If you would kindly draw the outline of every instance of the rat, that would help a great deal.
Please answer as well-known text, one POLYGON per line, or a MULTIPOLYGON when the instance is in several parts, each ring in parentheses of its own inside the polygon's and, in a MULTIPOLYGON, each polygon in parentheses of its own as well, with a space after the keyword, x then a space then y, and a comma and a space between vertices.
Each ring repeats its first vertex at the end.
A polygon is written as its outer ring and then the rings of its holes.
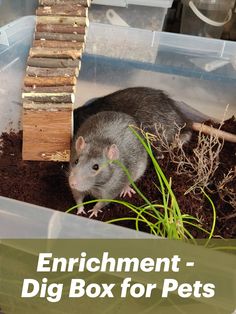
MULTIPOLYGON (((77 214, 85 213, 82 203, 85 196, 89 194, 99 199, 106 199, 108 200, 116 198, 118 195, 123 196, 129 195, 130 197, 136 192, 129 186, 129 180, 126 174, 119 164, 115 161, 119 161, 128 171, 133 181, 137 181, 145 172, 147 165, 147 153, 144 147, 138 138, 132 131, 132 127, 137 131, 138 124, 132 116, 121 112, 109 111, 104 111, 90 116, 79 128, 74 138, 72 147, 70 165, 69 184, 77 204, 81 205, 78 209, 77 214)), ((97 202, 91 211, 90 218, 97 215, 108 202, 97 202)))
POLYGON ((160 124, 164 127, 168 141, 172 142, 180 126, 182 128, 181 133, 181 139, 183 143, 187 143, 191 138, 192 131, 198 131, 210 135, 214 135, 224 140, 236 143, 236 135, 217 129, 189 119, 177 106, 177 102, 168 96, 164 91, 146 87, 133 87, 129 88, 123 89, 99 98, 93 99, 85 105, 74 110, 74 121, 75 133, 80 125, 90 116, 101 111, 113 111, 126 113, 135 118, 147 131, 151 133, 155 132, 155 124, 160 124))

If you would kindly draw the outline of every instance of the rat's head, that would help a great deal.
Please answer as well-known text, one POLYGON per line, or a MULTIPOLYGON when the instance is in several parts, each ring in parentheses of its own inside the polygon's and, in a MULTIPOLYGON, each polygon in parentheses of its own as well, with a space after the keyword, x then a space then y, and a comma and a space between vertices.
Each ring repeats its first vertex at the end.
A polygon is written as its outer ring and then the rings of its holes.
POLYGON ((93 144, 85 141, 85 139, 81 136, 79 136, 75 143, 74 152, 71 159, 70 166, 69 184, 72 189, 75 189, 81 192, 86 192, 93 188, 99 187, 106 183, 110 178, 113 172, 113 168, 112 161, 119 158, 119 149, 115 144, 107 145, 97 142, 96 147, 93 140, 93 144))

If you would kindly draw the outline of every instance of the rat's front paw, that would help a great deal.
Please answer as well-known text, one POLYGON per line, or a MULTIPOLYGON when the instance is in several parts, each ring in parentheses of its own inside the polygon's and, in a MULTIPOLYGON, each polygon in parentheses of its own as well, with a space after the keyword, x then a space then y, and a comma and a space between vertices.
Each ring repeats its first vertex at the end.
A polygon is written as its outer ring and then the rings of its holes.
POLYGON ((84 209, 84 206, 80 206, 77 210, 77 214, 76 212, 77 215, 84 214, 86 215, 86 213, 84 209))
POLYGON ((128 185, 126 186, 125 187, 122 191, 120 195, 120 197, 125 197, 127 195, 130 197, 132 197, 132 194, 136 194, 135 190, 133 189, 128 185))
POLYGON ((102 210, 96 207, 96 205, 92 208, 94 209, 92 209, 87 212, 92 214, 88 217, 91 218, 94 216, 97 217, 98 213, 101 212, 102 212, 102 210))

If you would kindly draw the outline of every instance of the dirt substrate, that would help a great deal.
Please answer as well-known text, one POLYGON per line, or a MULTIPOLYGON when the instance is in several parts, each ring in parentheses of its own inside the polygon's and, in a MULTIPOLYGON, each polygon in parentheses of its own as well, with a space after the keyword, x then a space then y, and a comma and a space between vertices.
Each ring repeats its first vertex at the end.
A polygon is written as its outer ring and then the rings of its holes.
MULTIPOLYGON (((74 205, 74 201, 67 182, 67 169, 68 165, 62 163, 22 161, 21 157, 22 139, 22 132, 16 133, 12 132, 9 134, 4 133, 1 137, 0 172, 0 195, 3 196, 39 205, 61 211, 65 211, 74 205)), ((214 234, 226 238, 236 238, 236 207, 229 204, 230 199, 226 194, 224 197, 225 201, 222 200, 223 196, 219 197, 214 182, 219 182, 230 169, 235 169, 236 165, 236 143, 225 143, 220 155, 220 165, 215 174, 213 182, 210 188, 213 192, 210 195, 216 207, 217 213, 217 221, 214 234)), ((202 197, 197 197, 193 194, 183 195, 184 193, 193 183, 186 175, 176 175, 176 165, 170 161, 168 154, 165 154, 165 158, 159 161, 160 165, 166 174, 167 178, 172 177, 173 183, 173 189, 182 212, 190 214, 196 217, 200 218, 203 227, 210 230, 212 224, 213 214, 212 208, 207 200, 202 197)), ((151 201, 162 199, 153 184, 157 180, 153 168, 149 167, 144 177, 137 184, 144 195, 151 201)), ((98 216, 97 220, 107 221, 111 219, 122 217, 135 216, 128 209, 117 204, 111 204, 98 216)), ((226 121, 222 129, 236 134, 236 120, 232 118, 226 121)), ((187 150, 188 157, 192 155, 192 150, 196 146, 197 138, 197 133, 195 133, 187 150)), ((197 238, 205 237, 205 234, 193 228, 190 228, 192 235, 197 238)), ((230 189, 236 195, 236 176, 226 187, 230 189)), ((142 205, 143 201, 136 194, 131 200, 127 199, 136 205, 142 205)), ((134 227, 133 222, 122 222, 121 225, 129 227, 134 227)), ((146 226, 142 226, 143 232, 148 230, 146 226)))

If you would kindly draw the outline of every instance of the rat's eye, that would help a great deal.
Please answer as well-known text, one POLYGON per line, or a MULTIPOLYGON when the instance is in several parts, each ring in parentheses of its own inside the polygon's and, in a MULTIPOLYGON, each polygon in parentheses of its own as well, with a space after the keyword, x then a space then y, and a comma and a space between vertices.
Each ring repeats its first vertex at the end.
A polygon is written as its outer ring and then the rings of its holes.
POLYGON ((98 171, 99 169, 99 165, 98 164, 94 164, 92 167, 93 170, 98 171))
POLYGON ((79 161, 79 159, 76 159, 74 162, 75 165, 77 165, 79 161))

